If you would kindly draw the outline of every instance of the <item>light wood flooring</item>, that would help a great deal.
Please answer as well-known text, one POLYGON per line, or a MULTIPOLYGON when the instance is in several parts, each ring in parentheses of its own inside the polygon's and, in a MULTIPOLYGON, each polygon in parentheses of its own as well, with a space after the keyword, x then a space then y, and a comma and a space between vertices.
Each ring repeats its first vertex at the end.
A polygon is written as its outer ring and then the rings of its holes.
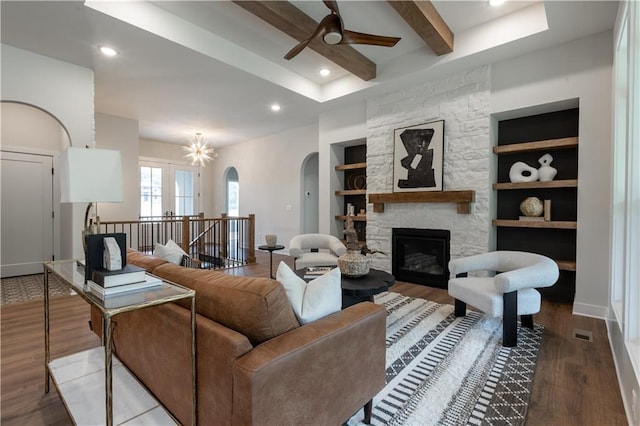
MULTIPOLYGON (((627 425, 607 336, 604 321, 572 315, 570 305, 544 301, 541 313, 534 317, 534 321, 545 326, 545 333, 537 367, 526 426, 578 425, 582 426, 627 425), (593 332, 593 343, 573 338, 574 329, 593 332)), ((0 403, 1 414, 0 423, 4 426, 67 425, 72 424, 54 387, 45 395, 43 301, 34 301, 3 306, 0 313, 1 323, 0 403)), ((77 296, 56 296, 51 298, 51 353, 54 358, 97 346, 100 340, 88 329, 89 306, 77 296)), ((396 283, 391 290, 410 296, 424 298, 442 303, 454 303, 444 290, 405 283, 396 283)), ((269 258, 267 253, 257 252, 258 264, 227 271, 232 275, 269 276, 269 258)), ((292 258, 274 253, 274 272, 281 259, 292 266, 292 258)))

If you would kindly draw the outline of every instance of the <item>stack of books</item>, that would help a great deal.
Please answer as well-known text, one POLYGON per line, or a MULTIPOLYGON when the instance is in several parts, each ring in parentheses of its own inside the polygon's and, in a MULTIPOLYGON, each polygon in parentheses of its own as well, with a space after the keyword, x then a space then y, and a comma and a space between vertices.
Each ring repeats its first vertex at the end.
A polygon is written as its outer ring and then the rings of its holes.
POLYGON ((307 267, 304 274, 304 279, 314 279, 330 271, 336 267, 334 266, 315 266, 311 267, 307 267))
MULTIPOLYGON (((110 298, 133 294, 136 293, 143 297, 142 291, 155 287, 162 286, 162 280, 147 274, 144 269, 133 265, 127 264, 122 269, 112 271, 104 269, 96 269, 92 271, 92 279, 88 281, 89 290, 95 295, 104 301, 110 298)), ((135 301, 129 302, 134 303, 135 301)))

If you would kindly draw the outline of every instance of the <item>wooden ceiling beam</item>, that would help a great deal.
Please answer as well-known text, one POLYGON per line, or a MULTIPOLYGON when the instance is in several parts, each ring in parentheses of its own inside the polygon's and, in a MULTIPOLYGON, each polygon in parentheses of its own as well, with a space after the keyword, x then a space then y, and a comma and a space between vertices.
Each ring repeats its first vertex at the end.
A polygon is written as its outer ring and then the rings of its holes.
MULTIPOLYGON (((298 41, 302 41, 312 34, 318 23, 288 1, 253 1, 233 0, 234 3, 285 33, 298 41)), ((376 78, 376 64, 349 45, 330 45, 319 39, 315 39, 307 46, 326 58, 362 79, 366 81, 376 78)), ((287 52, 282 52, 283 57, 287 52)))
POLYGON ((414 30, 438 56, 453 52, 454 42, 454 35, 453 33, 430 1, 418 0, 388 0, 388 2, 396 11, 414 30))

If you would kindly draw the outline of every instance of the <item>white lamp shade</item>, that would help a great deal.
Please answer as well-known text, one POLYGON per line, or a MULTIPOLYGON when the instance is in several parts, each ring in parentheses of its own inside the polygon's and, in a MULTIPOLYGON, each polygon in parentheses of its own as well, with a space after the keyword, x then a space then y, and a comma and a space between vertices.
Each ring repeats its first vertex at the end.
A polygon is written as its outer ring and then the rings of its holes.
POLYGON ((86 202, 121 202, 123 198, 123 186, 121 152, 113 150, 93 149, 70 147, 67 151, 63 152, 60 159, 61 202, 75 203, 86 202))

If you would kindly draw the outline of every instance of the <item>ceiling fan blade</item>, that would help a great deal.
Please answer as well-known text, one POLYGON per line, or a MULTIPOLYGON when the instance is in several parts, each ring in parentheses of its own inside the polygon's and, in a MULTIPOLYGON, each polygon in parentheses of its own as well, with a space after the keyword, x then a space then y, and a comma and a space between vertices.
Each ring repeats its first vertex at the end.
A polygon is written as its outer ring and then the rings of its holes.
POLYGON ((323 3, 334 13, 338 15, 340 14, 339 11, 339 9, 336 1, 334 0, 323 0, 323 3))
POLYGON ((309 43, 312 39, 313 38, 309 38, 305 40, 304 40, 297 45, 288 52, 284 57, 284 59, 289 60, 293 58, 299 54, 309 43))
POLYGON ((344 29, 343 32, 343 38, 340 44, 362 44, 379 46, 392 47, 402 38, 396 37, 392 37, 375 35, 360 33, 344 29))
POLYGON ((329 14, 320 22, 314 31, 313 34, 306 39, 302 41, 287 53, 284 57, 284 59, 289 60, 291 59, 300 53, 314 38, 321 37, 328 32, 335 18, 333 14, 329 14))

